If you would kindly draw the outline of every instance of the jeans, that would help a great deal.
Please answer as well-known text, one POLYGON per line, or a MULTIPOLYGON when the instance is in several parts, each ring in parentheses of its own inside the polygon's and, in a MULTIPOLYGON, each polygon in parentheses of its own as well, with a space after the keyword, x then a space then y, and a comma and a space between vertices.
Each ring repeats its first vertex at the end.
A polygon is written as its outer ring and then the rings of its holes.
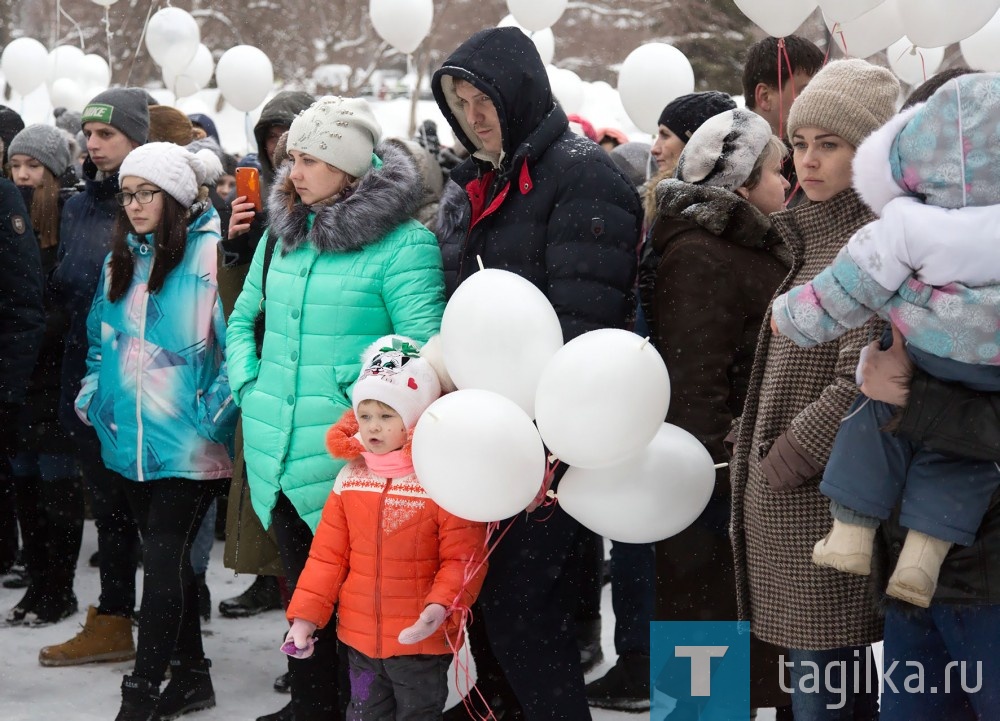
POLYGON ((790 679, 781 681, 790 685, 793 711, 796 721, 874 721, 879 718, 878 705, 879 682, 877 665, 871 654, 870 646, 856 646, 821 651, 789 649, 789 658, 781 672, 783 677, 787 668, 790 679))
POLYGON ((887 608, 884 635, 884 685, 882 701, 882 721, 936 721, 941 718, 950 721, 984 721, 1000 717, 1000 651, 998 645, 1000 622, 1000 605, 964 606, 942 604, 926 609, 892 604, 887 608), (922 689, 917 684, 915 662, 919 662, 923 677, 922 689))

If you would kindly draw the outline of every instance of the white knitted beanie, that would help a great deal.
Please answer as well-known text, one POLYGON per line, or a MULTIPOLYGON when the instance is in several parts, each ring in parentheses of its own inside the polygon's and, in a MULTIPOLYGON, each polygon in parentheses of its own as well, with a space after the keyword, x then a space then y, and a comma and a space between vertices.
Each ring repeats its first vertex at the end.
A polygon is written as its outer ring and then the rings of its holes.
POLYGON ((319 159, 356 178, 362 176, 371 166, 372 154, 381 137, 381 128, 368 103, 364 99, 324 96, 294 118, 288 133, 287 150, 296 150, 319 159))
POLYGON ((367 348, 362 357, 362 369, 352 393, 353 407, 356 415, 360 403, 366 400, 374 400, 384 403, 399 414, 407 429, 412 429, 423 411, 441 395, 440 381, 436 372, 429 362, 419 356, 419 348, 415 341, 407 337, 393 335, 381 338, 367 348))
POLYGON ((141 178, 159 187, 180 203, 184 208, 188 208, 194 203, 201 185, 214 183, 222 174, 221 163, 215 153, 207 149, 199 150, 195 155, 175 143, 153 142, 136 148, 130 152, 122 163, 119 173, 121 179, 130 176, 141 178))

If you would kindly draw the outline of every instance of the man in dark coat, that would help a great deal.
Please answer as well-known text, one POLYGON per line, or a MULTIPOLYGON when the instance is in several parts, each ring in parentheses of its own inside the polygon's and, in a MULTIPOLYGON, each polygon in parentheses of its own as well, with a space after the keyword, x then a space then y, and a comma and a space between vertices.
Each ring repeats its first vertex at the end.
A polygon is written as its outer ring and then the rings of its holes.
POLYGON ((43 648, 39 655, 42 665, 76 665, 105 659, 122 660, 134 657, 131 622, 135 601, 135 575, 138 552, 138 530, 124 494, 124 478, 107 470, 102 461, 100 443, 94 431, 77 417, 74 404, 85 372, 88 347, 86 321, 111 242, 112 232, 120 211, 115 196, 119 191, 118 169, 130 151, 146 142, 149 128, 148 94, 137 88, 113 88, 96 95, 82 112, 81 126, 87 141, 88 156, 83 163, 84 189, 66 202, 61 215, 58 263, 53 273, 53 290, 68 312, 69 320, 62 368, 60 420, 73 440, 78 462, 91 495, 98 536, 101 588, 98 608, 88 612, 85 630, 65 643, 43 648))
MULTIPOLYGON (((517 28, 496 28, 479 32, 462 44, 433 76, 432 86, 436 101, 455 134, 473 156, 452 171, 451 177, 468 195, 471 223, 462 225, 449 237, 440 238, 449 293, 478 268, 477 255, 486 267, 505 269, 524 277, 545 293, 559 317, 565 341, 596 328, 628 326, 634 306, 634 285, 642 212, 637 192, 600 147, 570 131, 565 113, 553 98, 543 63, 530 39, 517 28)), ((481 615, 492 648, 529 721, 581 720, 590 718, 572 615, 575 595, 572 550, 582 527, 557 506, 544 521, 520 513, 490 558, 490 568, 480 598, 481 615)))

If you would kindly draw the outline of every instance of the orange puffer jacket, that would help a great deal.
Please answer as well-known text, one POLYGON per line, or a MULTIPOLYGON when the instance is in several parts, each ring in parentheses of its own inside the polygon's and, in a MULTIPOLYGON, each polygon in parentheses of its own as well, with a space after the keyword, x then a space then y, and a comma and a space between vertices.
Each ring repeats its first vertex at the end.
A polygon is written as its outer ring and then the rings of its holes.
POLYGON ((399 644, 398 633, 413 624, 427 604, 470 606, 479 594, 487 564, 472 572, 484 555, 486 524, 463 520, 441 509, 427 494, 414 474, 390 480, 374 474, 360 457, 343 468, 326 503, 306 563, 286 613, 288 619, 301 618, 323 627, 328 623, 338 602, 338 639, 373 659, 402 655, 451 653, 445 634, 458 646, 461 642, 460 614, 453 612, 434 634, 418 644, 399 644))

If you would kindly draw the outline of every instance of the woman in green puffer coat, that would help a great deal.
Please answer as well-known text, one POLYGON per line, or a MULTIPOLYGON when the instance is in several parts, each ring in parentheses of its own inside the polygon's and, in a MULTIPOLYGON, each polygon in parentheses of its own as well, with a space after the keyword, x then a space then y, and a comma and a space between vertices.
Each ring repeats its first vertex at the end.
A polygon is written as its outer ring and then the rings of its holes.
MULTIPOLYGON (((325 433, 351 405, 351 388, 359 373, 362 350, 387 333, 405 335, 422 342, 438 332, 445 302, 442 263, 435 237, 412 217, 423 193, 419 172, 410 157, 390 144, 379 145, 381 131, 366 101, 326 96, 293 120, 287 146, 291 162, 278 172, 268 202, 270 225, 257 250, 244 286, 229 321, 227 358, 234 397, 242 409, 245 457, 251 501, 265 528, 274 523, 286 576, 293 586, 305 564, 312 536, 341 464, 325 451, 325 433), (263 341, 259 358, 254 337, 255 320, 262 310, 265 315, 263 341), (262 279, 266 255, 271 254, 263 294, 262 279)), ((316 662, 288 666, 295 719, 338 718, 336 636, 319 631, 316 662)))

